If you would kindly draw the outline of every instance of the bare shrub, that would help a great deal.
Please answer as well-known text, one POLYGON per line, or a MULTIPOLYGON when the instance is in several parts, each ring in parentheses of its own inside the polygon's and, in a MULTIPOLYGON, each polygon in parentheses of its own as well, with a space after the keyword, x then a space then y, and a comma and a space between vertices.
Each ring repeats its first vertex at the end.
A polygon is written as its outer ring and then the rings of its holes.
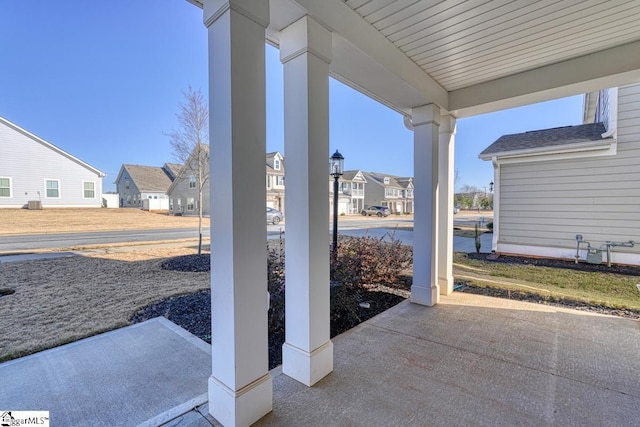
POLYGON ((385 241, 385 237, 380 238, 364 237, 342 239, 338 247, 337 260, 331 264, 331 277, 334 281, 352 285, 375 284, 381 284, 392 286, 398 283, 402 272, 411 266, 413 255, 411 247, 403 245, 391 233, 389 241, 385 241))

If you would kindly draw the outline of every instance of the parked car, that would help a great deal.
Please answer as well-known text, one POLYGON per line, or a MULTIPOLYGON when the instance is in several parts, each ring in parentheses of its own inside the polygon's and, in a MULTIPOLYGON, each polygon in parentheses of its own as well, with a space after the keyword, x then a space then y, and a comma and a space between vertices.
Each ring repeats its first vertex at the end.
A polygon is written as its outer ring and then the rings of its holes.
POLYGON ((364 216, 368 216, 375 215, 379 217, 385 217, 389 216, 391 212, 390 211, 387 207, 381 206, 371 206, 367 208, 366 208, 362 211, 362 215, 364 216))
POLYGON ((267 223, 271 223, 271 224, 275 225, 279 224, 282 220, 283 216, 282 212, 276 209, 268 207, 266 207, 266 215, 267 223))

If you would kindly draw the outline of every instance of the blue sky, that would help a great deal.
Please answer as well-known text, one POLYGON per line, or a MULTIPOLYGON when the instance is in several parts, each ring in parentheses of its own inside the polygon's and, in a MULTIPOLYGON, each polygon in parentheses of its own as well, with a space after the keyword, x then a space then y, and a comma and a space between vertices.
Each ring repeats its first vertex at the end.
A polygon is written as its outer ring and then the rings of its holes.
MULTIPOLYGON (((184 0, 112 0, 107 2, 80 0, 1 0, 0 6, 0 115, 108 174, 104 181, 105 191, 114 189, 113 183, 122 163, 157 165, 172 161, 170 146, 165 135, 175 124, 175 115, 184 89, 190 85, 207 93, 207 40, 201 10, 184 0)), ((405 176, 413 175, 413 134, 404 127, 401 115, 336 81, 330 80, 330 154, 337 148, 345 157, 345 167, 405 176)), ((559 100, 458 120, 455 167, 460 173, 459 186, 467 184, 483 188, 494 178, 491 164, 478 159, 478 153, 503 134, 577 124, 581 122, 582 96, 559 100)), ((282 67, 276 49, 267 46, 267 151, 283 151, 282 67)))

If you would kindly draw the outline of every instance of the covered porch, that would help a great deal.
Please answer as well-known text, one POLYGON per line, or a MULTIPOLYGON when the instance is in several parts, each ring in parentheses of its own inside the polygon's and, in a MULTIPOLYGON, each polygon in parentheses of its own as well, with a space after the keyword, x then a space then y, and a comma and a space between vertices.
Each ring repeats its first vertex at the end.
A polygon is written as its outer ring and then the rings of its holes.
MULTIPOLYGON (((280 404, 280 386, 303 390, 284 375, 309 388, 336 370, 328 381, 336 385, 356 367, 338 364, 340 360, 329 337, 329 256, 327 186, 329 147, 329 79, 330 75, 404 115, 406 126, 414 131, 414 266, 411 304, 406 307, 417 323, 442 309, 428 309, 453 292, 452 261, 454 137, 458 118, 594 90, 640 80, 640 30, 637 26, 640 4, 613 2, 516 2, 349 0, 264 0, 190 0, 202 8, 209 39, 212 229, 212 371, 208 387, 209 413, 225 426, 250 425, 270 412, 280 404), (286 261, 286 342, 283 348, 282 378, 274 380, 267 369, 267 337, 266 316, 268 305, 264 243, 265 61, 265 41, 278 46, 284 70, 285 152, 287 160, 286 210, 287 214, 286 261)), ((389 352, 393 342, 385 342, 380 350, 389 352)), ((452 370, 463 373, 464 360, 452 370)), ((448 399, 433 395, 431 404, 448 399)), ((432 369, 443 369, 435 362, 432 369)), ((424 364, 419 355, 415 363, 424 364)))
MULTIPOLYGON (((622 426, 635 425, 640 417, 640 393, 637 320, 611 317, 544 305, 455 292, 431 308, 406 301, 334 339, 334 372, 310 388, 284 374, 280 366, 270 372, 273 382, 273 411, 259 420, 257 426, 341 426, 436 425, 440 426, 551 425, 611 425, 622 426)), ((208 413, 206 372, 210 372, 210 346, 162 317, 147 322, 123 328, 0 365, 0 374, 9 386, 0 390, 0 401, 13 410, 45 409, 50 411, 51 425, 208 427, 221 425, 208 413)))

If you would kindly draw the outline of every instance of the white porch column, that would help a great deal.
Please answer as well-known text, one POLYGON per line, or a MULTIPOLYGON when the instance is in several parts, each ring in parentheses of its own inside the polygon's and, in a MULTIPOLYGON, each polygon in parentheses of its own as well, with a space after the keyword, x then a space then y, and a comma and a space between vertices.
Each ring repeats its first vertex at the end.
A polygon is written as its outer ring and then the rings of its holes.
POLYGON ((431 104, 412 109, 412 122, 414 129, 414 201, 415 205, 414 220, 414 263, 413 282, 411 289, 411 301, 423 305, 433 306, 439 302, 438 267, 437 253, 438 231, 438 216, 439 140, 440 108, 434 104, 431 104))
POLYGON ((283 347, 283 373, 308 386, 313 385, 333 370, 333 345, 330 340, 329 293, 329 207, 328 200, 329 124, 328 120, 329 68, 332 52, 332 37, 329 31, 308 17, 304 17, 281 31, 280 48, 281 61, 284 65, 284 130, 287 178, 285 191, 287 232, 285 248, 286 262, 286 341, 283 347))
POLYGON ((204 0, 204 22, 208 29, 210 127, 211 227, 212 349, 212 375, 209 380, 209 413, 225 426, 249 426, 272 410, 272 380, 268 370, 266 249, 264 164, 266 148, 265 31, 269 18, 269 5, 267 1, 217 0, 204 0))
POLYGON ((452 294, 454 283, 452 270, 453 250, 453 218, 454 196, 454 155, 456 120, 453 116, 447 115, 441 118, 439 141, 439 188, 438 211, 438 244, 437 248, 438 270, 438 282, 440 289, 440 294, 447 295, 452 294))

